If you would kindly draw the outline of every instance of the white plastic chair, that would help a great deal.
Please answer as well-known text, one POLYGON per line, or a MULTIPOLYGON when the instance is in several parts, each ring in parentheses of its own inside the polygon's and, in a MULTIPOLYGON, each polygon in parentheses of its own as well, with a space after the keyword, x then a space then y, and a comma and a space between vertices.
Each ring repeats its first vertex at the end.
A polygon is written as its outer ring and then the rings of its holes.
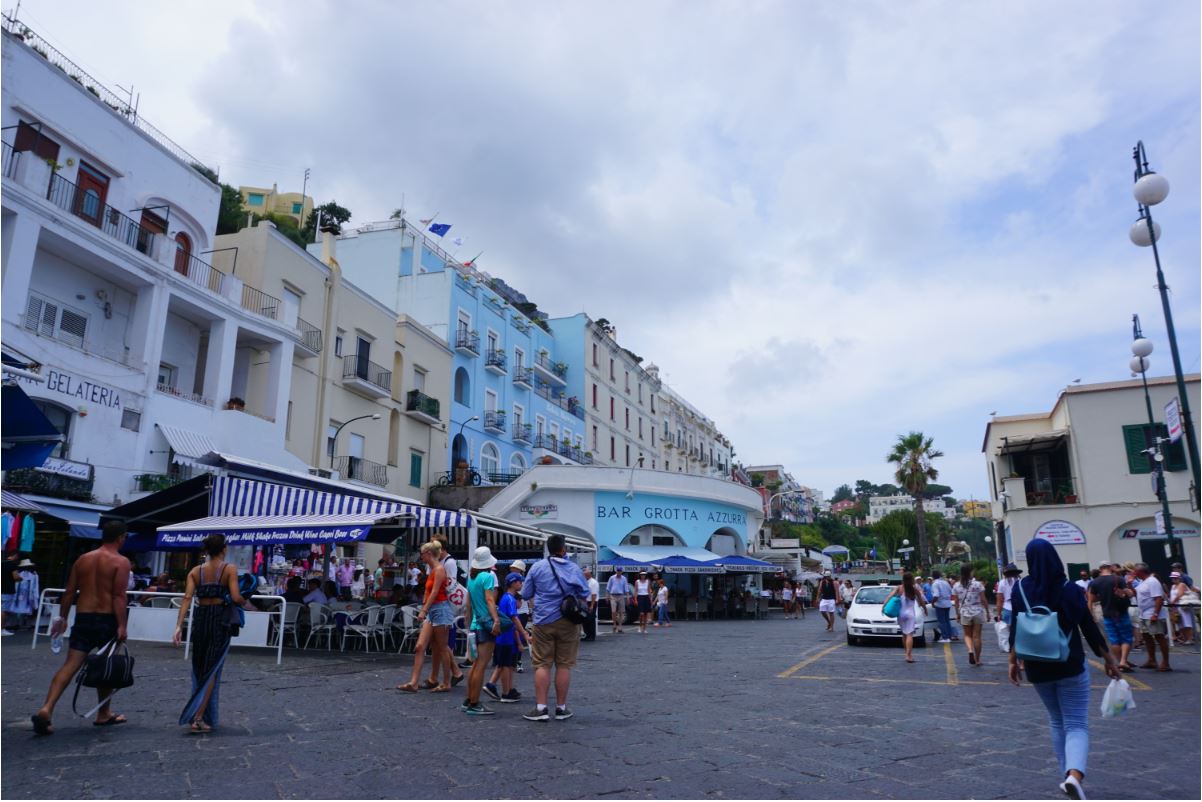
MULTIPOLYGON (((148 607, 159 609, 168 609, 172 608, 173 597, 151 597, 146 603, 148 607)), ((174 606, 178 608, 178 604, 174 606)))
POLYGON ((355 613, 349 613, 350 617, 344 625, 341 643, 341 650, 345 651, 348 640, 352 638, 361 638, 364 642, 366 651, 370 654, 371 641, 376 637, 380 619, 381 607, 372 607, 355 613))
POLYGON ((331 648, 331 642, 335 629, 331 613, 328 607, 318 602, 312 602, 308 605, 310 624, 310 630, 304 648, 308 648, 310 643, 316 635, 319 641, 323 634, 327 641, 327 651, 331 648))
POLYGON ((411 638, 416 638, 420 632, 421 628, 421 624, 416 617, 420 607, 416 605, 411 605, 400 608, 400 625, 394 620, 393 627, 400 629, 402 635, 398 650, 398 655, 403 651, 406 644, 411 638))
POLYGON ((285 605, 283 627, 281 633, 281 637, 287 637, 290 633, 294 642, 294 647, 299 648, 298 631, 298 622, 301 609, 303 605, 295 602, 287 602, 285 605))
POLYGON ((385 639, 391 644, 393 637, 393 624, 398 612, 398 606, 389 604, 391 605, 378 606, 380 617, 374 633, 379 641, 381 652, 384 648, 385 639))

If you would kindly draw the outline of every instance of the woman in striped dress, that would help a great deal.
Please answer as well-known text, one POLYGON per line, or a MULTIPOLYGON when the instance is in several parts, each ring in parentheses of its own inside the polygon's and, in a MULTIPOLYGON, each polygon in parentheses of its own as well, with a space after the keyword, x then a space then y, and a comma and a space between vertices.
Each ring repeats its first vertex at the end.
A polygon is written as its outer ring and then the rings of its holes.
POLYGON ((209 733, 218 723, 219 686, 223 667, 234 631, 229 621, 230 605, 235 604, 253 610, 240 591, 237 568, 225 562, 226 544, 224 535, 214 534, 205 538, 203 546, 208 558, 205 563, 192 569, 187 576, 186 590, 180 609, 173 641, 176 646, 182 645, 182 624, 195 596, 197 602, 190 628, 192 675, 192 693, 179 719, 180 725, 190 725, 191 734, 209 733))

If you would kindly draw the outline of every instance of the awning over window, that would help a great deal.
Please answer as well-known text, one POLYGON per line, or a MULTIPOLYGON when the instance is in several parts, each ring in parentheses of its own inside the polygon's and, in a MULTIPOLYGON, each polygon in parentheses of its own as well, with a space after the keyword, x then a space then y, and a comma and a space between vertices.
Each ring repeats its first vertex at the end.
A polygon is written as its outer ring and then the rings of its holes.
POLYGON ((197 548, 207 536, 214 534, 224 535, 229 545, 261 546, 282 544, 345 543, 366 540, 373 527, 397 524, 409 516, 403 513, 385 512, 381 513, 356 513, 301 515, 228 516, 214 516, 159 528, 156 543, 160 548, 197 548))
POLYGON ((621 546, 606 547, 603 558, 608 559, 610 554, 631 560, 656 566, 665 573, 700 574, 724 574, 726 570, 718 566, 715 561, 721 561, 721 556, 705 549, 680 546, 621 546))
POLYGON ((56 446, 63 440, 63 436, 20 387, 15 384, 5 384, 0 391, 0 436, 2 447, 0 454, 0 470, 38 467, 42 465, 56 446))
POLYGON ((36 503, 40 506, 45 514, 62 520, 68 523, 70 536, 84 539, 97 540, 101 539, 101 531, 99 527, 99 519, 103 509, 98 509, 93 505, 83 506, 83 502, 74 503, 66 500, 38 498, 36 503))
POLYGON ((36 503, 31 501, 16 493, 0 490, 0 505, 5 510, 16 510, 21 511, 46 513, 47 511, 36 503))
POLYGON ((161 424, 156 424, 167 441, 173 452, 173 461, 179 464, 194 465, 197 459, 217 450, 215 443, 206 435, 178 427, 161 424))
POLYGON ((1004 437, 1002 446, 998 449, 998 454, 1017 454, 1030 452, 1051 450, 1068 436, 1068 430, 1063 429, 1037 433, 1004 437))

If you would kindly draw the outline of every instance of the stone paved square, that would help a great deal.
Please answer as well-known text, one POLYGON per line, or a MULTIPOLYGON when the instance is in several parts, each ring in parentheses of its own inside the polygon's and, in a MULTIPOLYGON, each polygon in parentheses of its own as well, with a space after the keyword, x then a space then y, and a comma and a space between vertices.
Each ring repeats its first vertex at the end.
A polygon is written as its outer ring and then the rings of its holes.
MULTIPOLYGON (((776 613, 767 621, 680 622, 671 628, 603 636, 583 646, 570 700, 575 719, 538 725, 519 718, 528 705, 493 705, 495 718, 469 718, 457 711, 460 694, 404 696, 392 689, 412 663, 408 656, 288 650, 281 667, 264 651, 238 651, 226 664, 220 733, 194 738, 174 724, 185 698, 188 672, 180 650, 136 643, 138 685, 119 694, 116 708, 132 720, 118 729, 98 730, 71 716, 68 696, 56 711, 56 735, 38 740, 31 733, 28 715, 40 704, 50 672, 60 662, 42 642, 31 652, 27 634, 3 640, 3 767, 0 790, 5 798, 598 798, 1057 798, 1057 776, 1041 704, 1030 686, 1015 688, 1006 681, 1004 658, 987 644, 984 667, 969 667, 961 645, 917 648, 915 665, 905 665, 899 646, 848 647, 841 621, 834 633, 823 633, 819 617, 787 622, 776 613)), ((1090 768, 1086 788, 1092 798, 1199 798, 1199 657, 1196 651, 1175 651, 1173 674, 1135 673, 1137 710, 1121 720, 1103 720, 1097 710, 1106 677, 1093 666, 1090 768), (1148 733, 1155 733, 1155 748, 1140 748, 1148 733)), ((518 675, 518 688, 532 701, 532 673, 518 675)))

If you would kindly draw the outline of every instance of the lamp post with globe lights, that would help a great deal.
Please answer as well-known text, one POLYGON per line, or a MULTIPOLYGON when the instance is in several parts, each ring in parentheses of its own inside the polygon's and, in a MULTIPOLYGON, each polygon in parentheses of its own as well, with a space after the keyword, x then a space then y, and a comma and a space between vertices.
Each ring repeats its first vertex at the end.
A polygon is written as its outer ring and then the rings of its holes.
MULTIPOLYGON (((1133 157, 1135 164, 1133 193, 1138 205, 1139 217, 1129 231, 1130 240, 1139 247, 1151 247, 1156 267, 1157 283, 1164 315, 1179 398, 1182 421, 1193 481, 1190 489, 1191 503, 1202 486, 1199 477, 1199 451, 1186 389, 1168 295, 1168 290, 1160 262, 1157 244, 1162 229, 1152 218, 1151 207, 1160 203, 1168 196, 1169 184, 1167 179, 1149 169, 1144 145, 1140 140, 1133 149, 1133 157)), ((1143 359, 1147 354, 1136 354, 1137 358, 1143 359)), ((1152 344, 1148 341, 1148 354, 1152 344)))
POLYGON ((1156 495, 1161 504, 1164 528, 1171 562, 1185 562, 1179 540, 1175 539, 1164 476, 1164 454, 1162 446, 1168 438, 1161 438, 1158 433, 1146 377, 1146 373, 1150 366, 1150 355, 1153 350, 1153 343, 1143 336, 1138 315, 1133 315, 1133 338, 1131 349, 1133 355, 1129 364, 1132 372, 1141 375, 1144 392, 1148 422, 1145 453, 1148 457, 1154 477, 1156 495))

